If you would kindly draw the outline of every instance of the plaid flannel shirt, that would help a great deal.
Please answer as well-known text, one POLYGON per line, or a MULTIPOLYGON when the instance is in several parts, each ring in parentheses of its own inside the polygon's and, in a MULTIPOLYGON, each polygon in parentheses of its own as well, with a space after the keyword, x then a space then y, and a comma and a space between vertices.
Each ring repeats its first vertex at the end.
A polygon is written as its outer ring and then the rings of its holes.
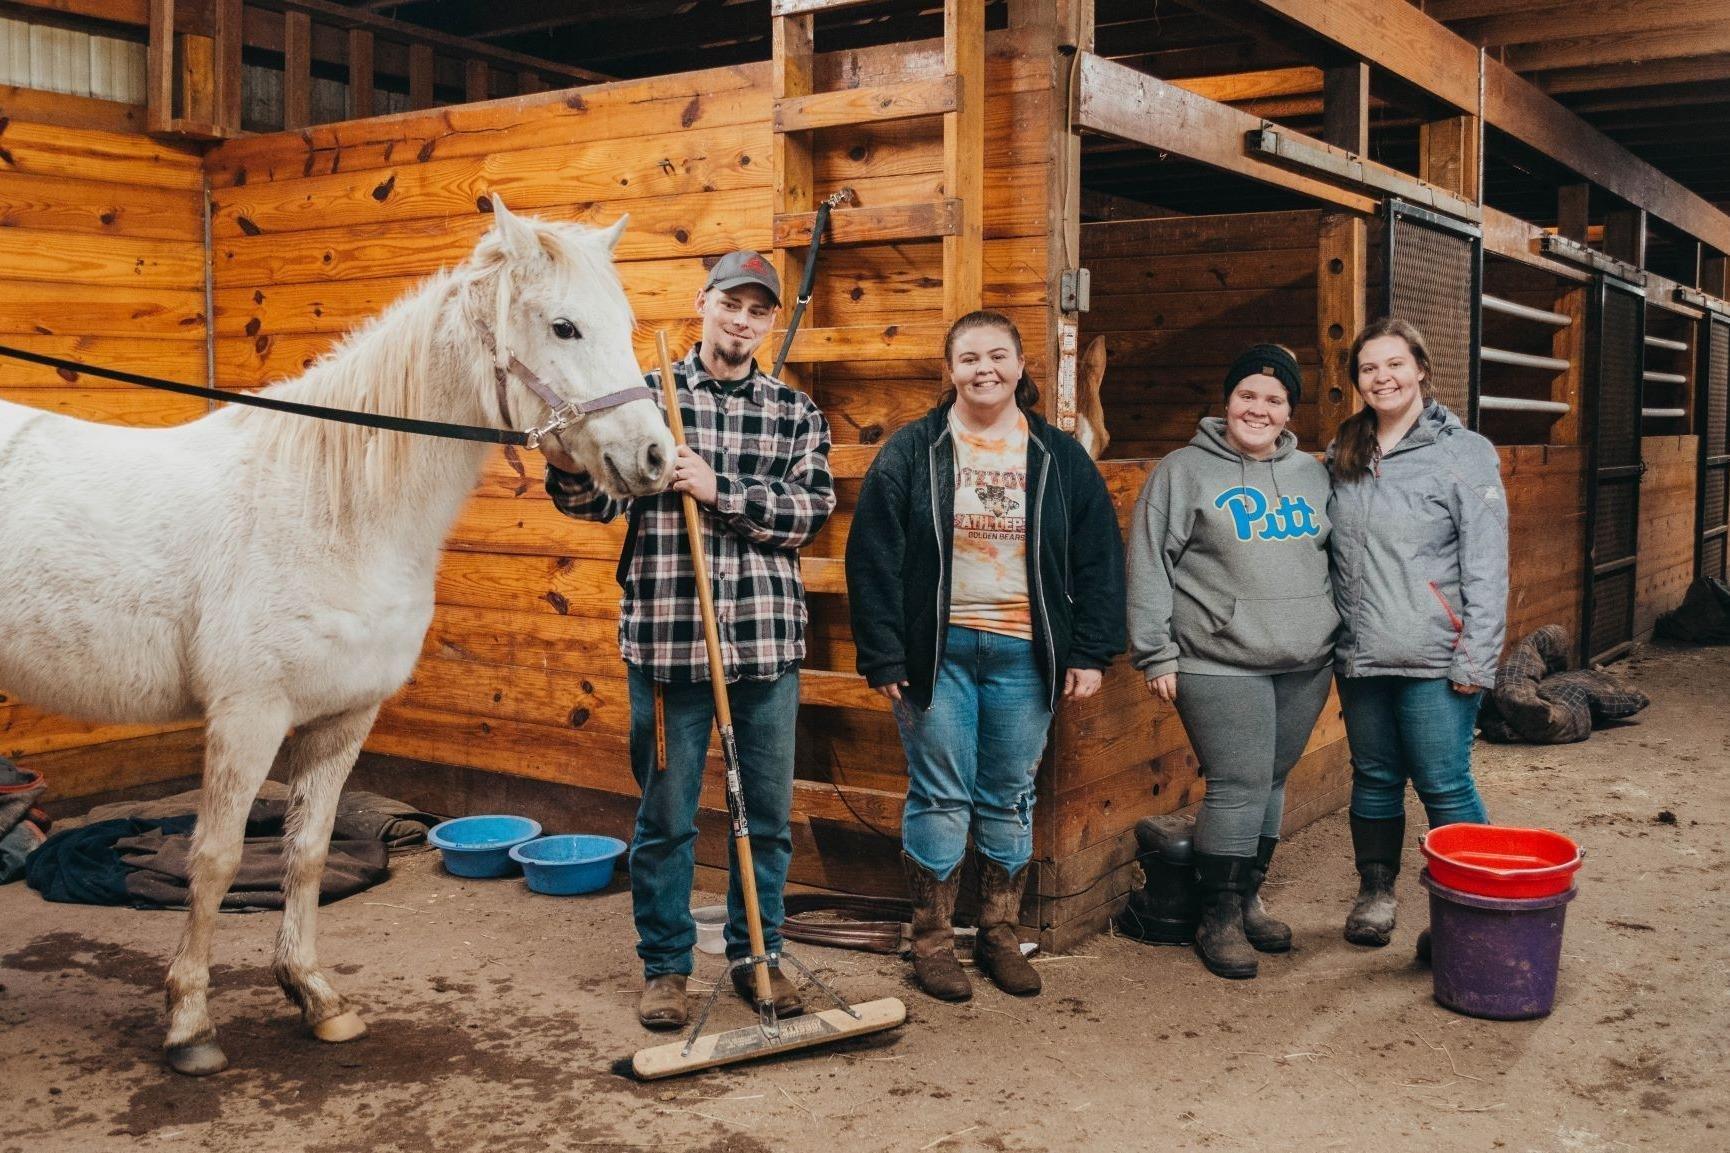
MULTIPOLYGON (((807 615, 797 550, 817 534, 836 505, 828 461, 830 435, 827 421, 810 398, 756 368, 743 381, 718 382, 705 371, 695 347, 674 367, 688 444, 713 467, 718 485, 715 506, 699 506, 727 679, 773 679, 804 656, 807 615)), ((622 658, 660 681, 708 681, 709 675, 700 610, 679 494, 670 490, 634 501, 611 498, 584 473, 571 474, 549 466, 545 485, 557 509, 571 517, 604 522, 633 511, 638 521, 630 556, 620 565, 621 603, 619 639, 622 658)), ((645 377, 664 409, 658 371, 645 377)))

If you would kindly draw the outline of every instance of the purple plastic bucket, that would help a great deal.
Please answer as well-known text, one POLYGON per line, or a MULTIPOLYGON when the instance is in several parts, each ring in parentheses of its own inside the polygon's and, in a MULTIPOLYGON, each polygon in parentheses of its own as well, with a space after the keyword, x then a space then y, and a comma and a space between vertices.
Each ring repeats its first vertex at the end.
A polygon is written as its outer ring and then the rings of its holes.
POLYGON ((1577 886, 1550 896, 1530 898, 1494 898, 1462 892, 1435 882, 1426 867, 1419 881, 1430 893, 1430 924, 1434 997, 1442 1006, 1473 1017, 1512 1020, 1541 1017, 1550 1013, 1554 1002, 1567 904, 1577 895, 1577 886))

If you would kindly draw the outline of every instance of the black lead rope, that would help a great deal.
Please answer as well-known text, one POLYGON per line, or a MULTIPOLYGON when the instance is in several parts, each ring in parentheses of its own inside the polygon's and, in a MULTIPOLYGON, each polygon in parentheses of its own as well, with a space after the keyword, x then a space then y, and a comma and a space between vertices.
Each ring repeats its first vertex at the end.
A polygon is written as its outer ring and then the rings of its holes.
POLYGON ((385 430, 466 441, 521 446, 529 445, 529 434, 520 431, 496 429, 359 412, 291 401, 242 392, 232 393, 119 370, 95 367, 79 362, 0 345, 0 355, 68 372, 87 375, 193 397, 385 430))
POLYGON ((779 379, 792 346, 796 334, 813 292, 818 257, 831 212, 834 208, 857 199, 851 188, 842 188, 827 198, 818 206, 813 223, 811 238, 804 264, 803 278, 794 309, 773 367, 771 375, 779 379))

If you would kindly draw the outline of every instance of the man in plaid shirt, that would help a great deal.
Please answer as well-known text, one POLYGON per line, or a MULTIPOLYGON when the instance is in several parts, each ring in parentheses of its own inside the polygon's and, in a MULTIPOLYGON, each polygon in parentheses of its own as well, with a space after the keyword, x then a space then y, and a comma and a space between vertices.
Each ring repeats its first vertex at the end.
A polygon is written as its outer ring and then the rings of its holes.
MULTIPOLYGON (((679 1028, 687 1022, 686 987, 696 935, 688 905, 694 869, 695 819, 714 714, 700 611, 679 494, 690 493, 703 511, 704 536, 740 763, 767 949, 780 950, 784 885, 792 849, 790 829, 795 729, 806 612, 797 549, 815 536, 835 507, 828 423, 809 397, 759 370, 753 357, 773 325, 780 302, 780 279, 762 255, 738 251, 719 260, 696 299, 702 339, 674 368, 687 439, 674 458, 669 491, 631 501, 609 497, 585 474, 549 465, 546 486, 556 506, 568 516, 605 522, 627 512, 631 523, 619 569, 622 596, 618 638, 630 679, 632 768, 642 793, 629 863, 645 985, 638 1017, 648 1028, 679 1028), (657 767, 653 697, 658 687, 664 698, 666 765, 657 767)), ((729 881, 726 944, 729 960, 750 952, 737 873, 729 881)), ((771 969, 776 1009, 783 1016, 803 1008, 792 981, 771 969)), ((734 982, 741 997, 755 1004, 749 969, 739 969, 734 982)), ((660 400, 659 373, 648 377, 660 400)))

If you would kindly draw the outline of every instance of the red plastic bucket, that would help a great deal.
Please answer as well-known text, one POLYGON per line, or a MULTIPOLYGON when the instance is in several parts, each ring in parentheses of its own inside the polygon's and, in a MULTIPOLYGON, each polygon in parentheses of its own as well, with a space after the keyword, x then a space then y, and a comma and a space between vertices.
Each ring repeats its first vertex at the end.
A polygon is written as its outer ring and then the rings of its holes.
POLYGON ((1420 844, 1432 878, 1441 885, 1460 892, 1503 899, 1523 899, 1553 896, 1568 891, 1582 862, 1581 848, 1570 838, 1548 830, 1458 823, 1429 830, 1420 844))

